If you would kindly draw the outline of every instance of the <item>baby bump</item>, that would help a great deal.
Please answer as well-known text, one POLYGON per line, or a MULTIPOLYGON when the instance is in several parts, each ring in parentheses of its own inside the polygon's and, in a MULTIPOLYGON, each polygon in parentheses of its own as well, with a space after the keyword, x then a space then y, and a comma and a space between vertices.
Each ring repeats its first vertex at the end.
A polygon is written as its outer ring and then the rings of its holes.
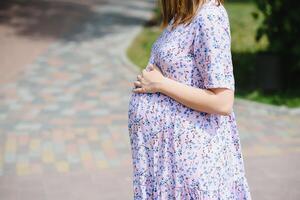
POLYGON ((154 100, 154 94, 146 93, 132 93, 130 100, 129 105, 128 113, 129 123, 135 124, 139 124, 141 126, 147 126, 147 123, 149 123, 151 119, 155 118, 156 116, 155 110, 156 111, 157 110, 156 106, 156 102, 154 100))
POLYGON ((158 135, 159 131, 162 134, 175 140, 172 142, 179 142, 180 149, 189 145, 188 140, 198 145, 203 146, 203 143, 209 139, 215 132, 214 127, 206 124, 205 121, 211 119, 207 115, 189 108, 179 103, 167 96, 160 93, 134 93, 131 97, 129 105, 128 118, 129 119, 128 124, 130 130, 130 134, 137 134, 141 136, 145 142, 150 140, 158 135))
POLYGON ((143 129, 143 131, 149 133, 154 132, 161 128, 161 126, 165 125, 168 120, 170 120, 172 113, 170 102, 168 97, 160 93, 133 93, 130 99, 128 113, 129 125, 134 126, 136 128, 143 129))
POLYGON ((136 166, 136 170, 137 174, 144 175, 136 177, 136 178, 143 183, 152 175, 146 173, 153 171, 154 170, 146 170, 149 166, 149 164, 155 168, 154 171, 156 171, 160 164, 157 163, 165 163, 160 160, 163 158, 161 155, 168 155, 169 148, 166 146, 169 146, 172 132, 172 117, 173 117, 168 100, 165 96, 157 93, 147 94, 132 94, 129 105, 129 121, 128 125, 133 159, 133 165, 136 166))

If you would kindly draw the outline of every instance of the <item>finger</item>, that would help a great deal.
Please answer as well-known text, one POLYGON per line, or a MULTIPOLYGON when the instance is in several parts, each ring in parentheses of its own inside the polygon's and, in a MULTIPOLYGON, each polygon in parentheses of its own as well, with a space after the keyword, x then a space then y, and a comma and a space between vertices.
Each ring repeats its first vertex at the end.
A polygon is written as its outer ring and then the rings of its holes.
POLYGON ((142 80, 142 76, 141 75, 137 75, 137 80, 141 81, 142 80))
POLYGON ((134 84, 135 87, 141 87, 142 85, 140 81, 135 81, 134 84))
POLYGON ((134 87, 133 92, 138 93, 144 93, 145 92, 144 88, 135 88, 134 87))
POLYGON ((155 67, 151 64, 150 63, 148 68, 151 70, 155 69, 153 68, 155 67))

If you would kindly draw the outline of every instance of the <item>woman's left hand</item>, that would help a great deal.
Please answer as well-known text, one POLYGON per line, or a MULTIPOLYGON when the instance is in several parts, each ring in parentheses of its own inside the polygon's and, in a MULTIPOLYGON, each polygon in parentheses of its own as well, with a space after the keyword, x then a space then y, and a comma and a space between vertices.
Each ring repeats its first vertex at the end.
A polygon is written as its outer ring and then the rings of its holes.
POLYGON ((163 75, 159 68, 155 65, 150 64, 150 65, 146 68, 150 70, 148 71, 145 69, 143 69, 141 74, 137 76, 137 81, 134 82, 134 86, 137 87, 133 89, 133 92, 138 93, 154 93, 159 92, 160 85, 163 81, 165 77, 163 75))

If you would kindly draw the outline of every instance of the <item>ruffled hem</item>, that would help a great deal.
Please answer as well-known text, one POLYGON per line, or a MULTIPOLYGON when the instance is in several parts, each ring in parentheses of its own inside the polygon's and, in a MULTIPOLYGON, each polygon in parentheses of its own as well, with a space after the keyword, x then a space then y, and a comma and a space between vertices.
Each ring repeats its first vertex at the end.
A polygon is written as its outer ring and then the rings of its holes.
POLYGON ((241 181, 234 181, 231 186, 222 188, 223 189, 207 191, 202 189, 198 187, 189 187, 186 183, 181 187, 169 187, 165 186, 161 187, 154 187, 152 186, 139 184, 134 186, 134 200, 251 200, 250 192, 249 191, 249 187, 246 180, 244 179, 241 181))

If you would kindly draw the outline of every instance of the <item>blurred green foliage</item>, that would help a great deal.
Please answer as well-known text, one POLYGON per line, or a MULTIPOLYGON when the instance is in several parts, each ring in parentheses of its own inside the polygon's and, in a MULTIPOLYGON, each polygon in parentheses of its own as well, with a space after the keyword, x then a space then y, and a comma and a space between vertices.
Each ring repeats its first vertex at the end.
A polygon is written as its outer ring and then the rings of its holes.
POLYGON ((257 31, 256 38, 259 42, 265 35, 270 42, 267 50, 275 54, 281 58, 282 76, 282 80, 284 84, 284 89, 299 89, 300 81, 300 43, 298 39, 300 35, 300 2, 295 0, 254 0, 255 4, 259 11, 254 13, 254 17, 259 20, 259 27, 257 31))

